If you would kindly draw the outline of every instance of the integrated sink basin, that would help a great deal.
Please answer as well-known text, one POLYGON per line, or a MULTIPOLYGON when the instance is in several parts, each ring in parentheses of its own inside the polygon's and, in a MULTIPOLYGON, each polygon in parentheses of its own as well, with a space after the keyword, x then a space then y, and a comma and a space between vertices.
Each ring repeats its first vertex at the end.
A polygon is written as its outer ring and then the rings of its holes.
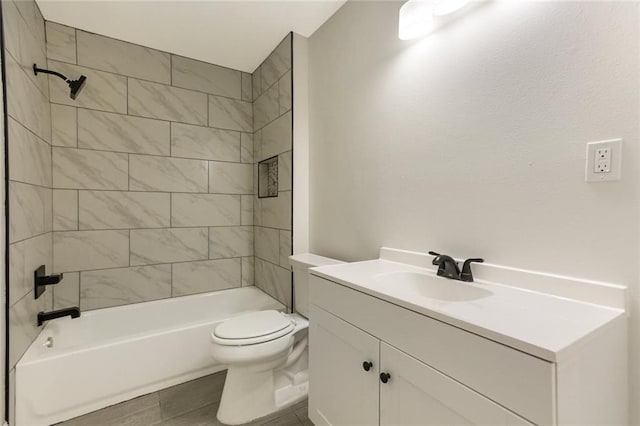
POLYGON ((492 295, 492 292, 486 289, 478 287, 473 284, 469 284, 445 278, 438 277, 430 274, 411 271, 401 271, 377 274, 372 277, 379 284, 390 287, 398 291, 432 299, 443 301, 454 302, 471 301, 481 299, 492 295))

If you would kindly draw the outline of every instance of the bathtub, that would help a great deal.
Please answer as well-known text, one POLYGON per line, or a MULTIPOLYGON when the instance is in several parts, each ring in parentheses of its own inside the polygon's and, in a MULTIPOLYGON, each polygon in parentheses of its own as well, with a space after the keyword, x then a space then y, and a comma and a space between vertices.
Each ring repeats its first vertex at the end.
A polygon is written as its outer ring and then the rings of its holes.
POLYGON ((223 370, 226 366, 217 364, 210 355, 210 334, 214 326, 221 321, 244 312, 268 309, 284 309, 283 305, 254 286, 90 311, 75 319, 65 318, 49 321, 16 366, 16 426, 49 425, 170 386, 223 370), (48 348, 47 341, 54 343, 48 348))

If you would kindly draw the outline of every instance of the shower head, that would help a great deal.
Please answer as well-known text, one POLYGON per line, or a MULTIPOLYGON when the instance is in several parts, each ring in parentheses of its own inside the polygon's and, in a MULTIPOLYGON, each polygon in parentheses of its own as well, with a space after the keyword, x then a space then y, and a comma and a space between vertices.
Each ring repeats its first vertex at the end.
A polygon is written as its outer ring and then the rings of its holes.
POLYGON ((68 85, 70 89, 70 95, 71 99, 75 100, 80 92, 83 88, 86 82, 86 77, 82 74, 79 79, 75 80, 71 80, 62 74, 58 72, 40 68, 37 67, 37 64, 33 64, 34 75, 36 75, 40 72, 48 74, 54 75, 64 80, 68 85))
POLYGON ((70 95, 71 99, 75 100, 79 93, 83 88, 85 85, 86 81, 86 77, 82 74, 78 80, 68 80, 67 82, 70 88, 70 95))

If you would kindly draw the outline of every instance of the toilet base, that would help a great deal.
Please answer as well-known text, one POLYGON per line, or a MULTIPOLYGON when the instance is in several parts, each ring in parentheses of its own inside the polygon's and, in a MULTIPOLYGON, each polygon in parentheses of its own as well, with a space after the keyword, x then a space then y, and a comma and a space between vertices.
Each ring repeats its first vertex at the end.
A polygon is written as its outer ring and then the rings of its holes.
POLYGON ((308 361, 306 337, 302 343, 305 347, 300 351, 293 350, 287 359, 283 359, 283 365, 277 368, 264 371, 231 366, 228 371, 217 415, 218 421, 230 425, 240 425, 266 416, 295 404, 307 397, 308 393, 308 361))

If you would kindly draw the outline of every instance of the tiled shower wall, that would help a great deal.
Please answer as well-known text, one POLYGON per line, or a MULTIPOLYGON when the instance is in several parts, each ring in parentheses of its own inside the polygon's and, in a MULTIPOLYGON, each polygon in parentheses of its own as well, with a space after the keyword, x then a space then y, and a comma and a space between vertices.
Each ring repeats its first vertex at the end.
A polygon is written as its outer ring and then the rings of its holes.
POLYGON ((86 310, 217 290, 254 284, 252 85, 250 74, 205 63, 47 22, 46 26, 48 66, 72 77, 87 76, 87 84, 75 101, 70 99, 68 89, 62 80, 52 77, 49 81, 51 96, 53 185, 53 270, 65 273, 63 283, 55 287, 54 308, 78 305, 86 310))
POLYGON ((40 331, 36 323, 37 312, 52 309, 52 295, 49 291, 35 301, 33 294, 33 270, 44 264, 49 272, 52 267, 52 219, 51 126, 48 85, 47 79, 33 74, 32 63, 46 64, 46 55, 44 21, 34 1, 2 1, 3 31, 5 45, 6 91, 8 121, 9 191, 7 195, 10 203, 8 240, 9 240, 10 272, 8 288, 9 316, 9 347, 7 353, 9 363, 10 415, 13 416, 13 404, 15 393, 15 365, 40 331))
MULTIPOLYGON (((254 156, 256 164, 255 176, 257 177, 257 163, 274 156, 278 156, 278 197, 258 198, 256 194, 254 207, 255 235, 255 284, 264 291, 285 304, 291 307, 291 274, 287 258, 292 252, 291 241, 292 209, 292 36, 290 33, 252 74, 253 92, 254 156)), ((258 187, 256 182, 253 187, 258 187)))
POLYGON ((50 272, 52 267, 52 216, 51 127, 48 80, 43 76, 34 76, 32 68, 33 63, 46 64, 45 32, 43 18, 34 1, 2 1, 4 25, 8 113, 9 151, 9 175, 10 227, 8 236, 10 245, 9 309, 10 345, 8 350, 11 383, 14 376, 14 366, 39 332, 36 322, 37 312, 52 309, 52 295, 50 290, 36 301, 33 294, 33 271, 40 265, 45 265, 50 272))

